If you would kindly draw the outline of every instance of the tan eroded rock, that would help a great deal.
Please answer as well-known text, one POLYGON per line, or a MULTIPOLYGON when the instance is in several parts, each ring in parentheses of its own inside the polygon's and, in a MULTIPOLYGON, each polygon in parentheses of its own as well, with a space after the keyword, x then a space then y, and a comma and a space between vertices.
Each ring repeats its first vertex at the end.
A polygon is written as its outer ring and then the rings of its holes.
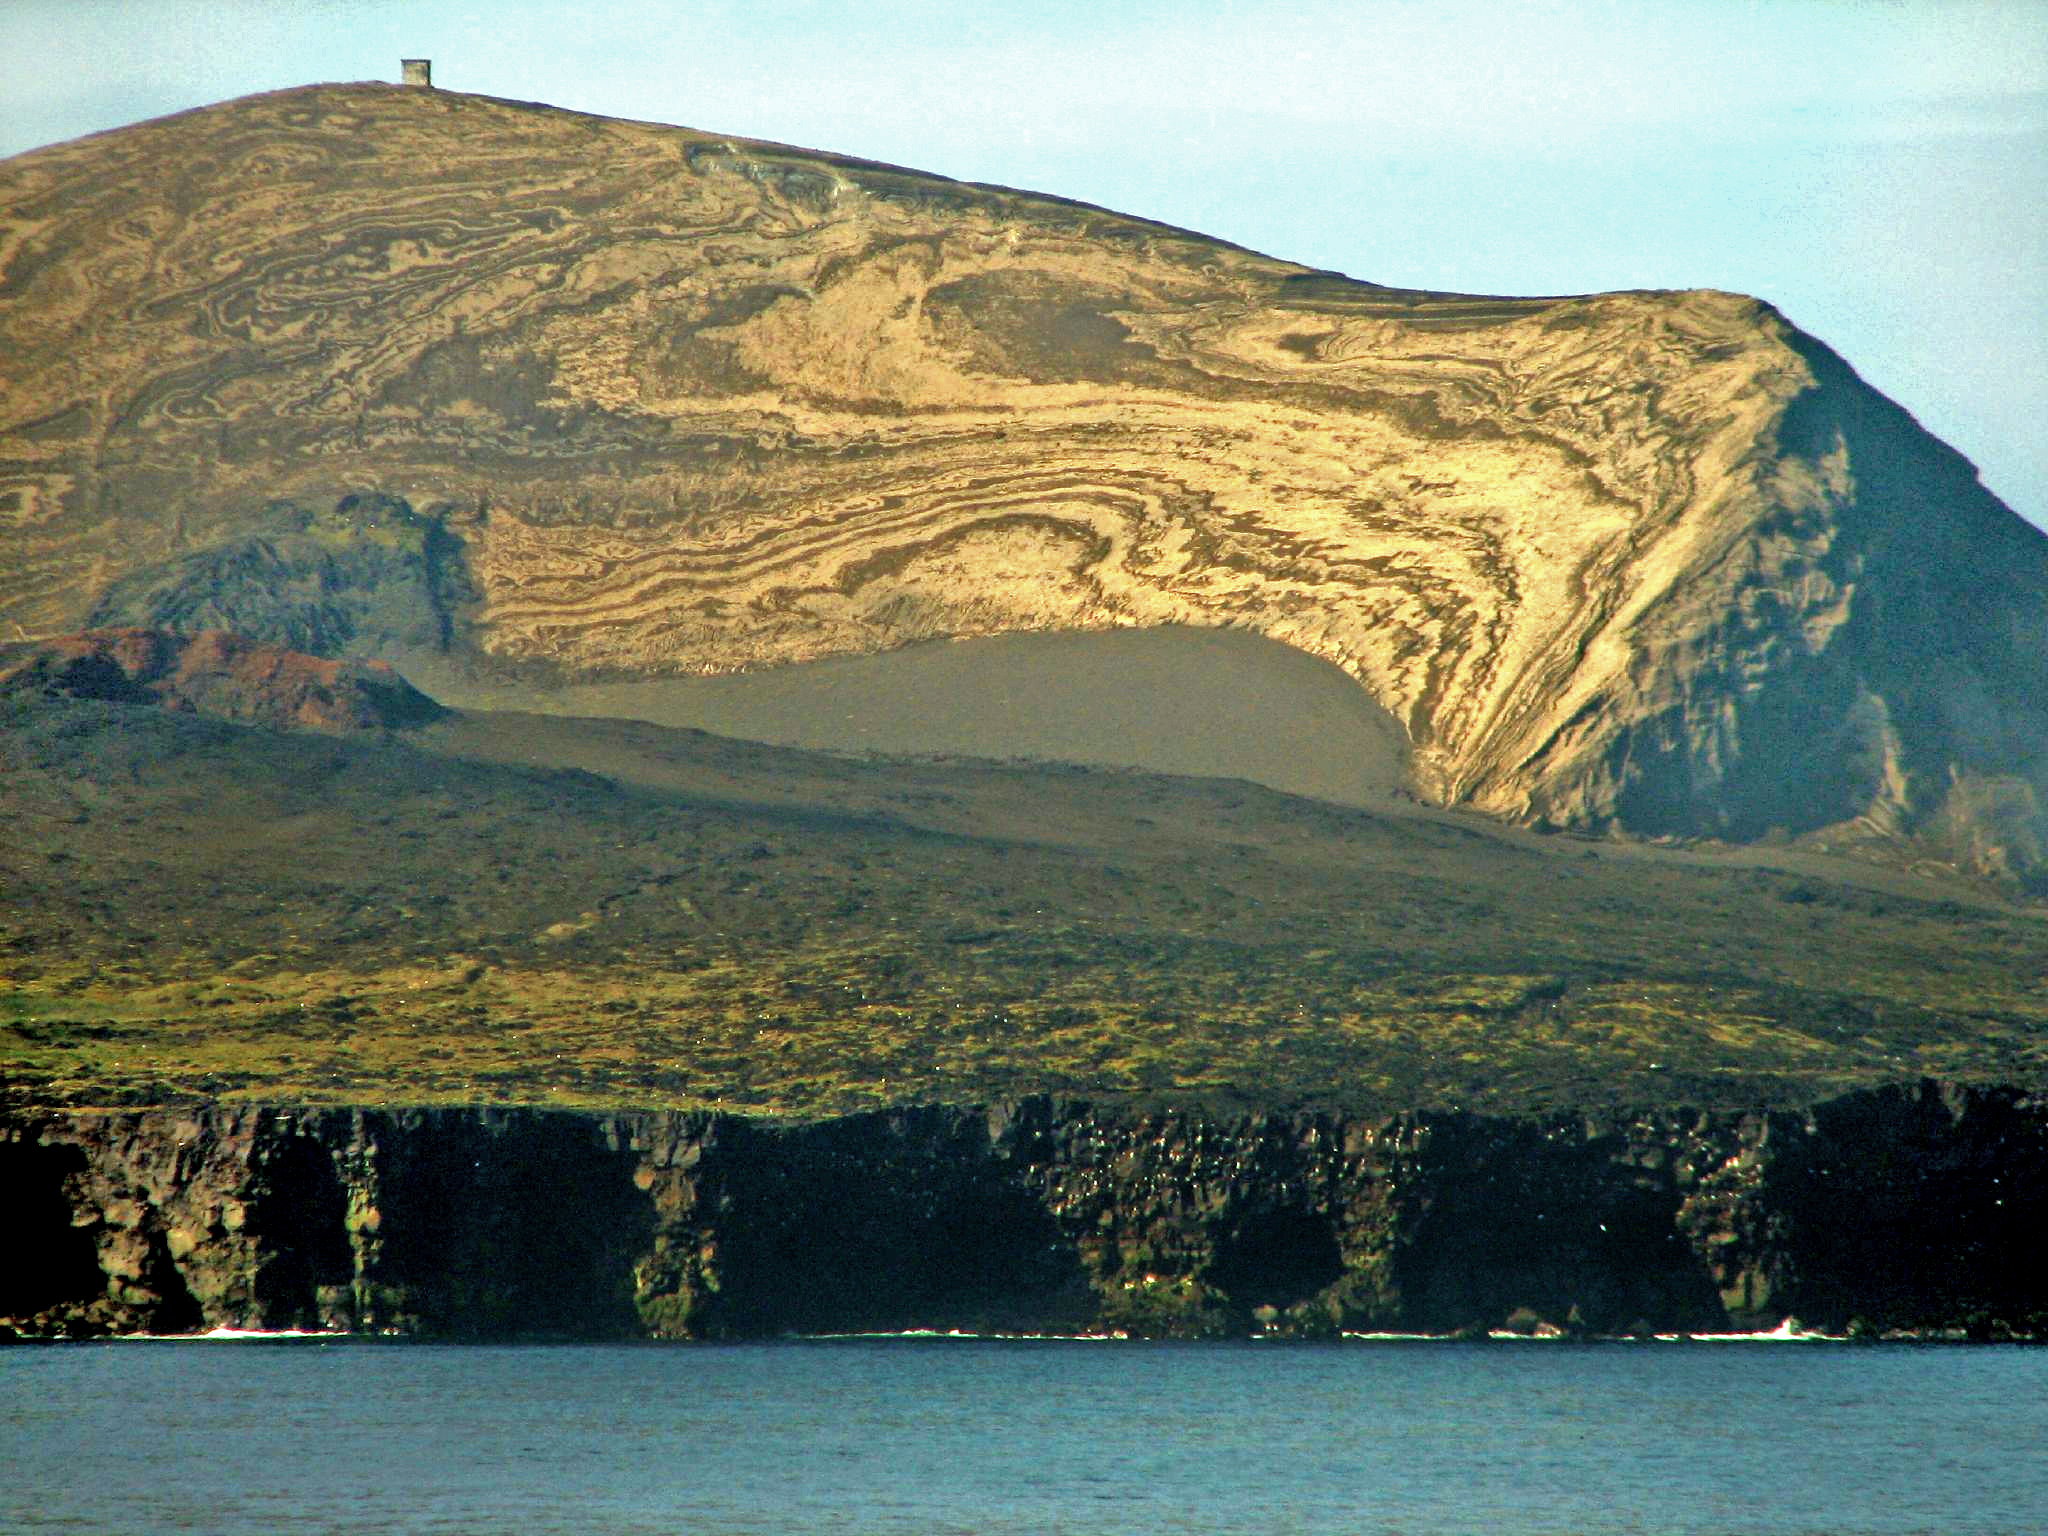
POLYGON ((736 670, 996 631, 1193 623, 1253 629, 1340 665, 1406 727, 1424 794, 1511 817, 1652 833, 1920 835, 1985 870, 2024 870, 2048 842, 2048 543, 1979 487, 1971 468, 1763 303, 1714 291, 1499 300, 1377 288, 1087 206, 803 151, 446 92, 358 84, 253 97, 17 157, 0 176, 0 635, 42 635, 94 623, 220 624, 324 652, 442 648, 542 690, 562 680, 736 670))

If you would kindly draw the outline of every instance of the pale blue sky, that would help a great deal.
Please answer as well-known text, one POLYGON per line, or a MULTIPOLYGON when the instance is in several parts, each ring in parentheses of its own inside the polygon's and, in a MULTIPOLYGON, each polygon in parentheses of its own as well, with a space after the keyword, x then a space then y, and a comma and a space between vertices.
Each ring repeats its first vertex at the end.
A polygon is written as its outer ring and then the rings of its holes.
POLYGON ((1380 282, 1509 294, 1714 285, 1766 296, 1977 463, 1991 488, 2040 525, 2048 516, 2048 0, 1705 0, 1353 1, 1035 0, 977 5, 924 0, 654 0, 625 4, 450 0, 0 0, 0 54, 12 62, 0 105, 0 154, 248 92, 325 79, 395 78, 400 54, 432 55, 438 85, 838 150, 958 176, 1063 193, 1380 282))

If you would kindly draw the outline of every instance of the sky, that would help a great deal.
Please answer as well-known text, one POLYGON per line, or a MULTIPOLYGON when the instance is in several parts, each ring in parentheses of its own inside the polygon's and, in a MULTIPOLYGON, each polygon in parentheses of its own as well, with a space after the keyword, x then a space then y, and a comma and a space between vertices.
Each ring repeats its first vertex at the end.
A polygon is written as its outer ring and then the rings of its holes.
POLYGON ((1765 297, 1976 463, 1990 488, 2039 526, 2048 516, 2048 0, 1148 0, 642 0, 611 4, 460 0, 0 0, 0 56, 13 61, 0 100, 0 155, 247 93, 323 80, 396 79, 400 56, 431 56, 436 85, 844 152, 954 176, 1059 193, 1380 283, 1508 295, 1715 286, 1765 297))

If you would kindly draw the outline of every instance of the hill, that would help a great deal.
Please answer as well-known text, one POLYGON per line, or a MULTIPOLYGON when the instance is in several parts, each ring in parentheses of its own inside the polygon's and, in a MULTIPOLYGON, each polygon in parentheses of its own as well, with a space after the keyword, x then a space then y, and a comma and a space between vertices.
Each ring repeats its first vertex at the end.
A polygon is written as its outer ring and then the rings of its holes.
POLYGON ((1764 303, 1711 291, 1501 300, 1374 287, 1075 203, 771 145, 444 92, 356 84, 256 96, 16 157, 0 172, 0 633, 36 638, 101 624, 224 629, 325 657, 387 655, 446 702, 556 710, 571 686, 633 684, 882 651, 937 637, 1176 624, 1246 629, 1335 663, 1400 727, 1418 795, 1533 825, 1744 841, 1790 836, 2037 880, 2048 832, 2048 541, 1981 489, 1970 466, 1764 303))
POLYGON ((1707 291, 1500 300, 1375 287, 1071 202, 782 147, 427 90, 327 85, 223 104, 0 164, 0 1222, 27 1259, 0 1269, 0 1338, 285 1327, 472 1337, 722 1337, 922 1327, 1172 1335, 1770 1330, 1790 1314, 1863 1336, 2048 1338, 2039 1262, 2048 1083, 2048 542, 1981 490, 1970 467, 1764 303, 1707 291))

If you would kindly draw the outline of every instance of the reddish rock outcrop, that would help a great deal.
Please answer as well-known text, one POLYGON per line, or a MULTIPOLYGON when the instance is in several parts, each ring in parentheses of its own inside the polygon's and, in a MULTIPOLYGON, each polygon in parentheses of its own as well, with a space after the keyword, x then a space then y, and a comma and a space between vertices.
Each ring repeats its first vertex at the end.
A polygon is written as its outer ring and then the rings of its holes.
POLYGON ((156 704, 172 710, 273 726, 336 732, 376 728, 400 729, 425 723, 447 713, 382 661, 330 660, 263 646, 221 630, 189 636, 140 627, 89 631, 37 643, 0 660, 0 696, 27 692, 121 703, 156 704))

